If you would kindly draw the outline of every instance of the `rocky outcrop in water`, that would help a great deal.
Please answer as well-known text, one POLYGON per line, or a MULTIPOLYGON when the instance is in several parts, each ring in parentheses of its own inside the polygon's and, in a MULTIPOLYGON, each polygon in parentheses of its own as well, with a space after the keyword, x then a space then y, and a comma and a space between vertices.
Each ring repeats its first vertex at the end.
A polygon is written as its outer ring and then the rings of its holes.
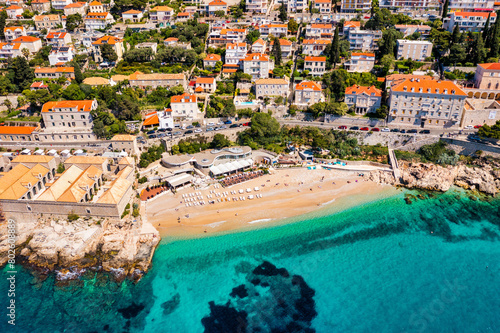
POLYGON ((257 267, 247 275, 245 283, 235 287, 230 294, 230 298, 224 305, 218 305, 213 302, 209 302, 210 315, 201 320, 206 333, 233 332, 296 332, 311 333, 316 331, 311 326, 311 322, 317 314, 314 299, 315 291, 309 287, 301 276, 289 274, 286 269, 277 267, 266 261, 257 267))
POLYGON ((451 166, 442 166, 429 163, 414 163, 400 162, 400 170, 401 176, 398 184, 393 177, 389 177, 387 172, 375 171, 364 176, 369 180, 384 184, 399 185, 409 188, 431 190, 444 192, 448 190, 454 185, 471 190, 476 190, 491 195, 496 195, 500 189, 500 170, 487 163, 482 163, 471 167, 463 165, 451 166))
MULTIPOLYGON (((71 222, 64 220, 39 220, 37 224, 18 222, 16 226, 16 253, 18 261, 33 267, 42 272, 57 271, 58 279, 62 280, 75 277, 87 268, 97 268, 113 273, 119 280, 128 276, 138 280, 148 269, 155 249, 160 240, 159 233, 153 226, 146 222, 138 224, 128 221, 112 222, 90 218, 86 219, 81 218, 71 222)), ((7 234, 7 225, 0 225, 0 265, 7 263, 9 246, 7 234)))

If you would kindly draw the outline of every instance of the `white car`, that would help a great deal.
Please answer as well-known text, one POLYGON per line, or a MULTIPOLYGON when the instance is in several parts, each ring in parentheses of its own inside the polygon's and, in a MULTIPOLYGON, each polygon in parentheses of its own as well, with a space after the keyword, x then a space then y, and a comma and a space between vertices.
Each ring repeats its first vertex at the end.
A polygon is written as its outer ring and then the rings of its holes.
POLYGON ((198 128, 194 130, 194 133, 201 133, 202 131, 202 129, 198 128))
POLYGON ((464 127, 466 128, 464 129, 469 130, 474 129, 474 126, 472 125, 468 125, 464 127))
POLYGON ((387 128, 383 128, 382 127, 381 132, 390 132, 390 129, 386 127, 387 128))
POLYGON ((215 123, 213 122, 209 122, 207 125, 207 127, 210 127, 215 125, 215 123))

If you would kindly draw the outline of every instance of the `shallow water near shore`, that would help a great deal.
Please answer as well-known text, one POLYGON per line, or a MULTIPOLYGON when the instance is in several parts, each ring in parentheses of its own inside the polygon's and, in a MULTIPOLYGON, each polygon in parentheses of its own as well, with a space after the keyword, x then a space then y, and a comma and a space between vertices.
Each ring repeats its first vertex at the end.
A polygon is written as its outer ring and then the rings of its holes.
MULTIPOLYGON (((301 325, 302 331, 333 332, 500 332, 500 203, 499 199, 473 200, 467 193, 456 191, 431 195, 407 205, 404 194, 417 192, 402 191, 395 195, 330 214, 313 214, 293 219, 294 223, 284 224, 243 232, 193 239, 163 239, 155 254, 151 271, 137 284, 127 282, 117 285, 108 275, 86 272, 80 280, 56 286, 52 277, 41 283, 20 266, 16 275, 16 327, 8 325, 5 314, 0 322, 0 332, 187 332, 214 331, 209 319, 218 316, 223 321, 235 321, 234 327, 262 327, 264 331, 275 324, 301 325), (307 286, 300 291, 301 297, 296 299, 287 274, 268 274, 266 284, 255 282, 255 268, 265 262, 286 269, 287 273, 301 277, 307 286), (274 303, 280 304, 280 312, 274 311, 274 303)), ((0 276, 1 309, 7 308, 7 273, 5 268, 0 276)))

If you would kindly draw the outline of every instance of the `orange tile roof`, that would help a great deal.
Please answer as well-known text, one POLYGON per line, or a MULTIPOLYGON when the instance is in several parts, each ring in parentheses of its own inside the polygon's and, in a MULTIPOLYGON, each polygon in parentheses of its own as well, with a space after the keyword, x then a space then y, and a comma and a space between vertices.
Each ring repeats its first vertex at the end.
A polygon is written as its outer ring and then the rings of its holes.
POLYGON ((326 57, 318 57, 306 56, 305 59, 305 61, 313 61, 326 62, 326 57))
POLYGON ((20 48, 22 44, 20 43, 0 43, 0 49, 2 49, 6 46, 11 46, 13 47, 11 48, 15 50, 20 49, 20 48))
MULTIPOLYGON (((280 45, 281 46, 291 46, 292 44, 293 43, 285 39, 279 39, 280 45)), ((274 41, 273 39, 270 43, 271 46, 274 45, 274 41)))
POLYGON ((198 77, 196 80, 196 84, 213 84, 215 83, 215 79, 214 78, 202 77, 198 77))
POLYGON ((59 15, 36 15, 38 16, 34 16, 33 19, 35 22, 38 21, 44 21, 46 19, 50 20, 48 21, 53 21, 60 20, 60 19, 59 15))
POLYGON ((399 25, 395 25, 396 30, 397 29, 412 28, 417 28, 421 30, 429 30, 433 29, 429 26, 425 25, 419 25, 405 24, 401 24, 399 25))
POLYGON ((122 41, 122 40, 114 36, 103 36, 91 44, 96 45, 105 44, 109 44, 113 45, 122 41))
POLYGON ((332 29, 333 27, 333 25, 331 24, 311 24, 311 28, 316 29, 332 29))
POLYGON ((323 45, 330 44, 332 41, 328 39, 305 39, 304 41, 303 39, 303 44, 306 45, 323 45))
POLYGON ((49 32, 51 33, 47 34, 46 38, 48 39, 57 38, 61 38, 61 39, 65 37, 67 33, 65 32, 49 32))
POLYGON ((187 12, 181 12, 177 14, 177 17, 184 17, 184 16, 188 17, 192 15, 191 13, 187 12))
POLYGON ((284 85, 288 85, 288 81, 284 80, 286 79, 266 78, 268 79, 260 79, 255 82, 255 85, 266 84, 275 84, 284 85))
POLYGON ((51 1, 47 0, 34 0, 30 3, 34 4, 33 3, 35 4, 40 3, 48 3, 51 1))
POLYGON ((236 49, 238 47, 246 47, 247 45, 247 43, 243 42, 239 43, 227 43, 226 46, 226 50, 231 49, 236 49))
POLYGON ((74 71, 74 67, 59 67, 55 68, 45 67, 38 67, 36 68, 35 69, 35 73, 73 73, 74 71))
POLYGON ((406 80, 396 85, 392 89, 392 91, 399 92, 411 92, 412 88, 417 94, 422 89, 422 93, 440 94, 444 94, 444 90, 447 89, 447 95, 452 95, 452 91, 454 91, 455 95, 468 96, 461 88, 451 81, 441 81, 430 79, 432 80, 426 79, 422 80, 412 79, 406 79, 406 80))
POLYGON ((265 24, 260 27, 262 28, 287 28, 289 27, 285 24, 265 24))
POLYGON ((22 9, 22 7, 16 5, 12 5, 9 7, 5 9, 10 10, 15 10, 22 9))
POLYGON ((243 61, 269 61, 269 57, 267 54, 251 53, 249 54, 247 54, 243 61))
POLYGON ((48 86, 46 85, 41 81, 37 82, 33 82, 30 87, 31 88, 48 88, 48 86))
POLYGON ((210 1, 209 6, 223 6, 227 5, 227 3, 223 1, 219 0, 215 0, 211 2, 210 1))
POLYGON ((171 97, 171 103, 195 103, 197 102, 197 98, 195 95, 187 94, 189 93, 184 93, 184 94, 171 97))
POLYGON ((174 41, 178 41, 179 39, 174 37, 170 37, 164 40, 168 42, 174 41))
POLYGON ((132 10, 129 10, 125 12, 121 13, 124 14, 138 14, 142 13, 141 11, 130 9, 132 10))
POLYGON ((200 86, 196 88, 195 91, 196 92, 202 92, 203 90, 204 89, 200 86))
POLYGON ((217 54, 208 54, 206 58, 205 57, 204 61, 221 61, 221 56, 217 54))
POLYGON ((313 0, 313 2, 318 3, 324 3, 331 4, 331 1, 329 0, 313 0))
POLYGON ((347 95, 354 94, 358 95, 364 93, 370 96, 374 96, 381 97, 382 95, 382 90, 378 89, 374 86, 366 87, 364 86, 354 85, 346 88, 345 93, 347 95))
POLYGON ((352 55, 350 56, 362 56, 371 57, 375 57, 375 54, 374 53, 360 52, 354 52, 350 54, 352 55))
POLYGON ((135 72, 129 76, 129 80, 141 80, 145 81, 156 80, 184 80, 185 78, 184 74, 171 74, 157 73, 145 74, 141 72, 137 71, 135 72))
POLYGON ((90 13, 90 12, 85 16, 85 20, 104 20, 108 17, 109 13, 108 12, 98 13, 90 13))
POLYGON ((238 70, 239 69, 231 68, 225 68, 221 71, 224 73, 236 73, 238 70))
POLYGON ((157 6, 153 8, 152 7, 151 12, 170 12, 174 10, 170 7, 166 6, 157 6))
POLYGON ((0 135, 28 135, 30 134, 37 129, 37 127, 21 126, 0 126, 0 135))
POLYGON ((52 109, 61 108, 73 108, 77 107, 78 111, 87 112, 91 111, 93 100, 75 100, 71 101, 62 101, 48 102, 44 104, 42 108, 42 112, 51 112, 54 110, 52 109))
POLYGON ((345 21, 344 23, 344 27, 361 27, 361 22, 359 21, 345 21))
POLYGON ((159 121, 157 113, 155 111, 154 115, 151 116, 145 119, 143 123, 143 126, 155 125, 159 124, 159 121))
POLYGON ((88 5, 91 6, 102 6, 102 3, 101 3, 97 1, 93 1, 88 5))
POLYGON ((86 5, 86 2, 76 2, 65 6, 64 9, 74 8, 78 8, 82 7, 86 5))
POLYGON ((260 38, 259 39, 255 41, 252 45, 258 44, 263 45, 265 44, 264 40, 260 38))
POLYGON ((24 30, 26 29, 22 26, 15 26, 13 27, 4 27, 4 32, 9 31, 7 30, 14 31, 18 29, 24 30))
POLYGON ((296 85, 296 90, 308 90, 321 91, 321 86, 316 83, 317 82, 311 81, 304 81, 296 85))
POLYGON ((478 64, 478 66, 480 66, 485 69, 494 70, 500 70, 500 63, 486 63, 482 64, 478 64))
POLYGON ((39 41, 41 40, 40 38, 29 36, 21 36, 13 40, 13 42, 28 43, 39 41))
POLYGON ((455 12, 451 14, 454 14, 455 16, 468 17, 481 17, 485 19, 488 18, 489 15, 491 15, 491 17, 496 17, 496 13, 494 12, 489 13, 487 12, 455 12))

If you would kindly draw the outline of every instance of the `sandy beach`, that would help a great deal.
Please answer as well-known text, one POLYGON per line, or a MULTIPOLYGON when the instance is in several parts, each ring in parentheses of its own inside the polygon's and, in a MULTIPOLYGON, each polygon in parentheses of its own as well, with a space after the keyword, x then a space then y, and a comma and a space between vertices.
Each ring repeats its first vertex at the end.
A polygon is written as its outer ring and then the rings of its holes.
POLYGON ((160 232, 162 237, 193 237, 222 232, 234 231, 276 225, 281 220, 323 209, 335 209, 342 210, 376 198, 384 192, 395 191, 394 187, 363 180, 356 172, 350 171, 326 170, 319 168, 312 170, 304 168, 274 170, 271 174, 262 176, 252 180, 225 188, 219 185, 212 185, 204 189, 195 189, 191 187, 180 190, 175 194, 169 192, 151 200, 145 204, 145 212, 148 221, 152 223, 160 232), (201 206, 186 207, 183 194, 200 193, 206 204, 201 206), (228 192, 227 198, 231 201, 218 202, 215 193, 228 192), (248 195, 262 194, 262 198, 248 199, 248 195), (245 201, 233 201, 233 197, 246 197, 245 201), (215 200, 215 204, 208 204, 208 200, 215 200), (239 193, 240 188, 245 190, 244 194, 239 193), (213 195, 212 199, 207 199, 207 195, 213 195), (259 187, 259 191, 254 191, 255 187, 259 187), (252 191, 246 192, 249 187, 252 191), (235 190, 237 194, 230 193, 235 190))

